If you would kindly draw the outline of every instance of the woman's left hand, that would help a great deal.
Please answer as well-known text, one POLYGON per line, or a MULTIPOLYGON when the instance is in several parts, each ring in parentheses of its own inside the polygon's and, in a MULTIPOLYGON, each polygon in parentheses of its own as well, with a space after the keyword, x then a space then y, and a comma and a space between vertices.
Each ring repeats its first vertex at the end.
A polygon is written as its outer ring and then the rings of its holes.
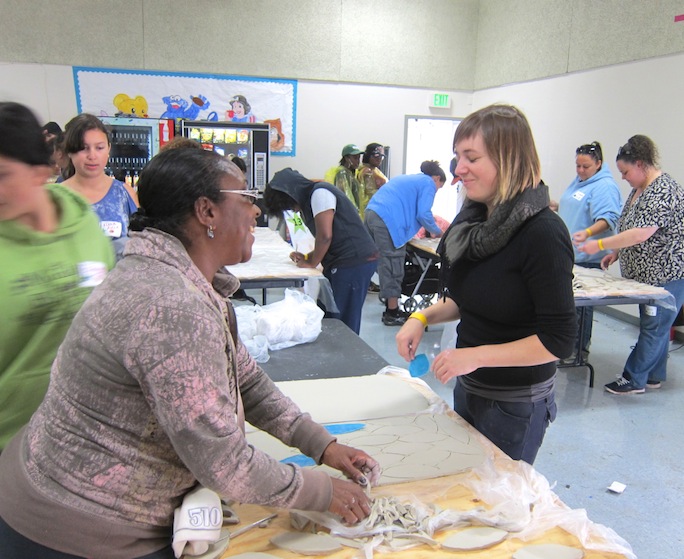
POLYGON ((598 245, 598 241, 593 240, 589 240, 581 244, 575 241, 574 243, 578 251, 591 255, 596 254, 600 250, 598 245))
POLYGON ((380 466, 377 461, 361 450, 334 442, 332 442, 325 450, 322 456, 322 463, 340 471, 360 485, 365 486, 369 484, 374 486, 380 478, 380 466))
POLYGON ((452 378, 470 373, 482 366, 478 358, 478 348, 460 348, 458 349, 450 349, 440 352, 434 360, 431 368, 435 376, 440 382, 444 384, 452 378))

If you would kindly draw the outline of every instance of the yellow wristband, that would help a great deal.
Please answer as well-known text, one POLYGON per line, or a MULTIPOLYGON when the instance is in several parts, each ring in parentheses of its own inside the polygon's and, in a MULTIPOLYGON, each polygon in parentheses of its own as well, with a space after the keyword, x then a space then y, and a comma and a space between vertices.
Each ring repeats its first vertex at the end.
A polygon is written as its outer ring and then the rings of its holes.
POLYGON ((427 319, 424 314, 423 314, 419 312, 413 312, 409 317, 409 318, 413 318, 418 320, 422 323, 424 327, 428 327, 428 323, 427 319))
POLYGON ((603 243, 603 239, 599 239, 598 242, 598 246, 601 251, 606 250, 603 243))
POLYGON ((585 230, 588 236, 591 237, 593 234, 592 230, 589 228, 588 228, 585 230))

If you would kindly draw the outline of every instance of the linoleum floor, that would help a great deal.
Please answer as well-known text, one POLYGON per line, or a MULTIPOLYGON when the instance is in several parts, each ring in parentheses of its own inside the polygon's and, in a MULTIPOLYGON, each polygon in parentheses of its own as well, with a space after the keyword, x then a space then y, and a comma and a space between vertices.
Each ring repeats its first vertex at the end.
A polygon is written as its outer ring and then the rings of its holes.
MULTIPOLYGON (((589 388, 589 374, 587 368, 569 368, 558 370, 556 392, 558 411, 557 419, 548 429, 534 467, 549 480, 558 496, 572 509, 585 509, 590 520, 611 528, 630 543, 639 559, 658 559, 684 557, 684 439, 684 350, 676 340, 671 346, 667 380, 662 388, 639 395, 617 396, 604 392, 603 385, 615 380, 638 336, 638 326, 595 311, 590 361, 595 367, 595 385, 589 388), (623 494, 611 493, 606 489, 614 480, 627 484, 623 494)), ((361 337, 392 365, 408 367, 396 351, 394 337, 399 328, 384 326, 381 322, 383 307, 375 294, 368 294, 362 317, 361 337)), ((441 341, 442 327, 429 327, 419 351, 430 354, 441 341)), ((443 386, 429 373, 422 378, 443 398, 451 404, 453 383, 443 386)))

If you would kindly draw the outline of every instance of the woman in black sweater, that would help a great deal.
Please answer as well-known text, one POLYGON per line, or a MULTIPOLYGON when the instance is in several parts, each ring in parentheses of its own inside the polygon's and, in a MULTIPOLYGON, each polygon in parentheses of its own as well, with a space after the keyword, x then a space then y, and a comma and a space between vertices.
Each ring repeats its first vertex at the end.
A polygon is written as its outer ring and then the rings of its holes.
POLYGON ((539 159, 527 119, 516 107, 494 104, 471 114, 459 125, 454 138, 454 150, 458 158, 456 173, 462 178, 468 200, 440 244, 443 296, 436 304, 410 317, 397 335, 398 352, 408 361, 413 360, 426 325, 460 319, 456 348, 443 350, 433 361, 432 370, 441 383, 458 376, 454 392, 454 410, 512 458, 533 463, 548 425, 555 417, 554 384, 557 360, 571 355, 576 334, 576 325, 572 287, 573 252, 568 231, 560 218, 548 208, 549 200, 548 188, 541 180, 539 159))

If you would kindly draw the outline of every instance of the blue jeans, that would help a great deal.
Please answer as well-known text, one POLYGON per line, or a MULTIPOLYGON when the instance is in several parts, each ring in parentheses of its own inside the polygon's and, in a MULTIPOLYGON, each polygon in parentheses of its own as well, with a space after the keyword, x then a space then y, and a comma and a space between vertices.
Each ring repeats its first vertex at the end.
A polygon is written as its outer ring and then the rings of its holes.
MULTIPOLYGON (((2 559, 25 559, 29 558, 52 559, 82 559, 84 557, 65 553, 51 549, 34 542, 15 531, 0 518, 0 550, 2 550, 2 559)), ((171 544, 161 550, 141 557, 138 559, 174 559, 175 557, 171 544)))
POLYGON ((536 402, 516 403, 498 401, 466 393, 457 381, 454 391, 454 410, 513 460, 522 460, 532 465, 540 448, 548 425, 555 419, 557 409, 553 392, 546 398, 536 402))
POLYGON ((367 293, 371 278, 377 268, 377 261, 371 261, 357 266, 332 268, 323 270, 324 275, 330 282, 336 304, 340 313, 327 313, 330 318, 339 318, 358 335, 360 331, 362 309, 367 293))
MULTIPOLYGON (((575 348, 576 354, 581 350, 588 353, 590 348, 593 325, 593 320, 594 310, 593 306, 587 306, 581 308, 577 306, 576 310, 578 321, 578 337, 581 328, 584 328, 583 334, 581 342, 581 346, 579 345, 580 339, 577 340, 575 348)), ((584 263, 578 263, 577 265, 585 268, 594 269, 600 269, 600 263, 593 263, 588 262, 584 263)))
POLYGON ((657 381, 666 381, 666 368, 668 356, 670 330, 684 301, 684 278, 667 283, 662 286, 674 296, 676 309, 666 309, 660 306, 650 305, 639 305, 640 317, 640 332, 636 345, 630 354, 624 367, 624 373, 629 373, 632 383, 638 388, 644 388, 648 380, 657 381))

